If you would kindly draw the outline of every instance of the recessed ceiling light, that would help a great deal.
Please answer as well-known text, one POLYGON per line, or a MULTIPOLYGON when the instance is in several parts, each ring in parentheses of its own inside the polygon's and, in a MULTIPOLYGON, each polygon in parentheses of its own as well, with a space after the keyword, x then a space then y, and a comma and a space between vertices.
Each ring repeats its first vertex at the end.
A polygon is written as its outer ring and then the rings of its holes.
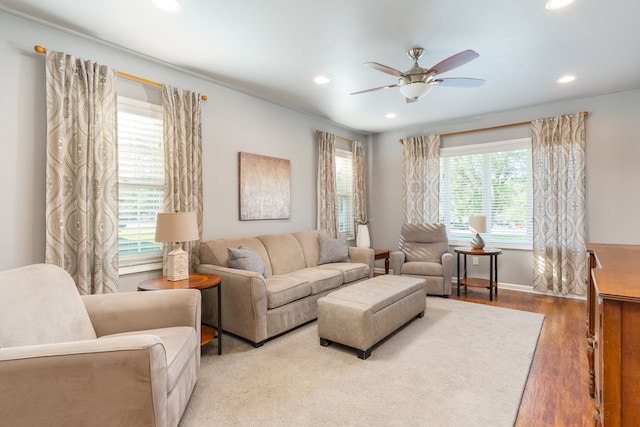
POLYGON ((575 75, 567 75, 563 76, 558 79, 557 78, 557 83, 568 83, 573 81, 577 78, 576 77, 575 75))
POLYGON ((322 75, 318 75, 320 76, 315 77, 313 81, 317 84, 321 85, 329 83, 331 80, 327 77, 322 75))
POLYGON ((395 118, 398 116, 394 113, 389 113, 384 116, 389 119, 395 118))
POLYGON ((545 7, 550 10, 553 10, 563 8, 567 6, 572 3, 573 3, 574 0, 548 0, 546 3, 545 7))
POLYGON ((151 3, 155 6, 164 11, 174 13, 182 11, 182 4, 180 0, 151 0, 151 3))

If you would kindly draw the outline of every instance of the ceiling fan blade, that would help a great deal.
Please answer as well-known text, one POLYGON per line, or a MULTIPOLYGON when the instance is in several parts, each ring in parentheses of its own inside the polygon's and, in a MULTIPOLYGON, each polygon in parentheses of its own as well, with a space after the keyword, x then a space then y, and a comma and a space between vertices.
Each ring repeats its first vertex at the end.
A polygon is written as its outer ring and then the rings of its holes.
POLYGON ((355 95, 370 92, 374 91, 387 89, 392 88, 397 86, 397 84, 392 84, 394 85, 390 85, 379 87, 374 88, 360 91, 352 93, 349 94, 351 95, 355 95))
POLYGON ((374 62, 365 62, 364 65, 366 65, 379 71, 398 77, 405 76, 403 75, 405 74, 400 71, 382 64, 381 64, 374 62))
POLYGON ((429 71, 435 71, 435 74, 440 74, 451 70, 463 65, 479 56, 479 54, 472 50, 466 50, 445 59, 431 68, 429 71))
POLYGON ((434 79, 430 84, 439 86, 454 87, 478 87, 482 86, 485 81, 483 79, 467 78, 446 78, 442 79, 434 79))

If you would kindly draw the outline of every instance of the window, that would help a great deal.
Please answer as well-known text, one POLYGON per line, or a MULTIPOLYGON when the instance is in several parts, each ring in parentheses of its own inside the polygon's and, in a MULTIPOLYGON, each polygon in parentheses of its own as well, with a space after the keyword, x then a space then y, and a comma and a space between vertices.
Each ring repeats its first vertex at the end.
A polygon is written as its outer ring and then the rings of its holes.
POLYGON ((449 239, 467 242, 474 236, 468 229, 468 220, 470 216, 481 215, 487 217, 487 233, 483 233, 483 238, 486 242, 504 246, 516 246, 531 247, 533 230, 532 215, 532 192, 531 147, 530 137, 529 138, 468 146, 445 148, 441 149, 440 221, 447 226, 449 239))
POLYGON ((341 235, 346 235, 347 239, 355 239, 353 212, 353 190, 352 157, 352 153, 348 151, 340 149, 336 149, 335 159, 336 169, 336 193, 338 208, 338 233, 341 235))
POLYGON ((124 267, 161 262, 162 244, 155 242, 155 228, 157 213, 163 211, 164 203, 164 160, 162 111, 160 106, 118 96, 118 153, 119 217, 118 246, 120 265, 124 267))

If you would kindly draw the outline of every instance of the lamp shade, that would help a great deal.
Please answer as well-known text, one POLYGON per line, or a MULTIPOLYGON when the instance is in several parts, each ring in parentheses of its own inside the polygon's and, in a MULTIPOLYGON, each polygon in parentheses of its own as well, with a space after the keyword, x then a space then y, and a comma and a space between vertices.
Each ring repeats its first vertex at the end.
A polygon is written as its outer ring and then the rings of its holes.
POLYGON ((400 86, 400 91, 404 97, 416 100, 425 95, 429 92, 431 88, 431 84, 423 82, 417 81, 400 86))
POLYGON ((469 228, 472 232, 479 233, 486 233, 486 217, 484 216, 473 216, 469 218, 469 228))
POLYGON ((200 238, 199 233, 196 212, 178 212, 174 213, 158 213, 156 227, 155 242, 184 242, 196 240, 200 238))

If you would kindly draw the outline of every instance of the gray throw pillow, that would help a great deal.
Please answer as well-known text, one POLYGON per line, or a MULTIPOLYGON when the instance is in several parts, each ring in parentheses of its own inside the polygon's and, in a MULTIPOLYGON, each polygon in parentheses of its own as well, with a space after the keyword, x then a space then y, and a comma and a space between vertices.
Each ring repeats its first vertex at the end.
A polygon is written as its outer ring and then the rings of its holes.
POLYGON ((238 248, 227 248, 228 252, 228 259, 229 267, 248 271, 252 271, 260 274, 264 277, 266 277, 266 269, 262 258, 251 248, 245 246, 241 246, 238 248))
POLYGON ((324 234, 320 233, 318 234, 319 242, 320 254, 318 262, 319 265, 334 262, 342 262, 349 261, 348 254, 348 249, 345 237, 334 239, 327 236, 324 234))

